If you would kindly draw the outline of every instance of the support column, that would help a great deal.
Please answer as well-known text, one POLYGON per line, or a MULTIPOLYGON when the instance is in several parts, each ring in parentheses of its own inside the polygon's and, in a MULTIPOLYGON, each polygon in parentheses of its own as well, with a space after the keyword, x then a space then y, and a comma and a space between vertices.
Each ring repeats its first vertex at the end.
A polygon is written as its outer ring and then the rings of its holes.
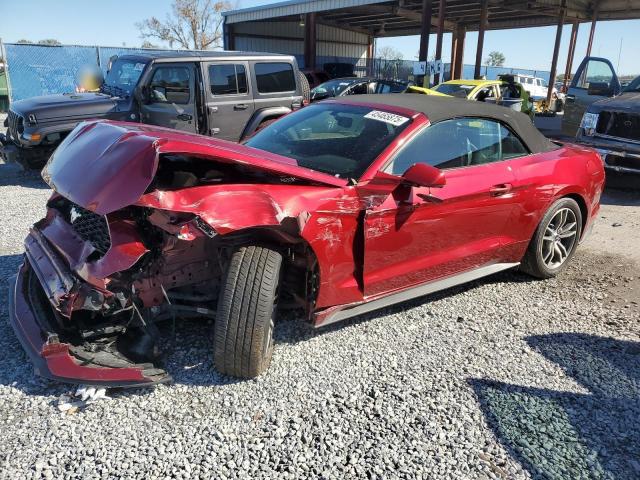
MULTIPOLYGON (((423 62, 427 61, 429 44, 429 39, 431 31, 432 13, 432 0, 422 0, 422 7, 421 30, 420 38, 419 61, 423 62)), ((427 76, 423 76, 422 83, 425 84, 427 76)), ((428 85, 423 85, 427 87, 428 85)))
POLYGON ((374 63, 374 40, 373 36, 368 36, 367 55, 367 68, 366 68, 368 76, 373 76, 374 63))
POLYGON ((483 52, 484 36, 485 31, 487 27, 488 15, 488 0, 482 0, 481 5, 481 12, 479 29, 478 34, 478 39, 476 55, 475 67, 474 74, 474 78, 479 78, 481 73, 482 57, 483 52))
POLYGON ((599 13, 599 3, 600 2, 596 1, 594 7, 591 26, 590 31, 586 56, 590 56, 591 54, 594 37, 596 25, 599 13))
POLYGON ((558 20, 554 50, 551 68, 548 88, 547 95, 547 105, 550 105, 551 97, 552 97, 555 80, 557 69, 557 64, 562 34, 563 27, 566 14, 566 0, 562 0, 560 14, 558 20))
POLYGON ((579 26, 579 22, 575 21, 573 24, 572 29, 567 60, 563 84, 565 92, 572 72, 572 67, 575 51, 579 26))
MULTIPOLYGON (((439 12, 437 32, 436 46, 436 50, 435 59, 442 61, 442 46, 443 42, 444 26, 446 10, 446 0, 439 0, 439 12)), ((438 72, 435 76, 434 82, 437 86, 441 81, 440 75, 438 72)))
POLYGON ((451 70, 451 80, 462 78, 464 46, 466 34, 466 29, 464 26, 458 25, 456 29, 454 30, 452 38, 451 70))
POLYGON ((225 23, 223 27, 223 46, 224 50, 235 50, 235 36, 233 30, 233 25, 225 23))
POLYGON ((450 80, 455 79, 455 68, 456 60, 457 46, 458 38, 457 29, 454 29, 452 33, 451 53, 450 64, 450 80))
POLYGON ((304 38, 304 51, 305 69, 316 69, 316 13, 309 13, 305 15, 304 38))

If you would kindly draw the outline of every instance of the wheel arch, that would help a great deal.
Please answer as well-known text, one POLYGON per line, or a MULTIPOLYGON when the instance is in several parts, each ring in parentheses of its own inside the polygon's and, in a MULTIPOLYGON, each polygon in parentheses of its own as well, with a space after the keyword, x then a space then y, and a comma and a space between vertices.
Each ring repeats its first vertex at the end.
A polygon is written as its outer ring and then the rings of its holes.
POLYGON ((554 202, 560 199, 565 198, 570 198, 574 200, 579 206, 582 218, 581 219, 581 239, 585 232, 589 216, 589 210, 586 199, 580 193, 574 192, 565 192, 565 193, 557 197, 554 202))
POLYGON ((240 140, 241 141, 254 133, 262 122, 273 118, 277 118, 292 112, 291 108, 283 106, 278 106, 276 107, 266 107, 262 109, 256 110, 246 125, 241 135, 240 140))
POLYGON ((234 248, 252 245, 273 249, 277 251, 283 255, 283 267, 282 278, 291 295, 292 306, 303 307, 308 319, 314 309, 320 282, 320 272, 317 254, 309 242, 301 236, 295 225, 288 225, 286 221, 282 225, 270 226, 252 226, 240 229, 225 235, 222 240, 234 248))

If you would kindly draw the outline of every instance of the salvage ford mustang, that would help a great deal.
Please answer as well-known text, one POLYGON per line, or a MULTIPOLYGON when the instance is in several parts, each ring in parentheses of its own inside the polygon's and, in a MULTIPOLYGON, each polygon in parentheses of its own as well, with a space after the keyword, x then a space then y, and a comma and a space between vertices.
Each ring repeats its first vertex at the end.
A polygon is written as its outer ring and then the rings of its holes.
POLYGON ((162 367, 157 323, 192 317, 214 318, 212 350, 215 368, 225 375, 255 377, 267 369, 272 358, 274 321, 282 308, 301 308, 301 317, 317 327, 515 267, 537 278, 551 278, 563 270, 597 214, 605 175, 599 154, 579 146, 554 144, 541 135, 524 114, 494 106, 454 99, 393 94, 386 96, 360 96, 318 103, 281 118, 242 145, 147 125, 101 121, 82 123, 63 141, 42 172, 53 191, 45 217, 34 225, 25 241, 25 256, 10 296, 10 319, 16 333, 40 375, 67 382, 121 386, 146 385, 171 379, 162 367))

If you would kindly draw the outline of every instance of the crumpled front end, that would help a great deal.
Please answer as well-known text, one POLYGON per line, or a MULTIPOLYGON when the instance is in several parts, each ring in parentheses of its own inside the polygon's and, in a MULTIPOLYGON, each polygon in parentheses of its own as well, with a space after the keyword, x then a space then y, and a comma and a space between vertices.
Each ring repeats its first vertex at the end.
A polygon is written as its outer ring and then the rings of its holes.
POLYGON ((10 316, 15 332, 41 375, 63 381, 114 386, 144 385, 170 380, 169 374, 154 365, 154 356, 150 342, 153 330, 145 331, 144 326, 149 309, 143 303, 136 304, 137 293, 135 283, 136 273, 141 275, 145 265, 143 258, 149 251, 137 229, 135 212, 119 212, 111 217, 101 216, 80 207, 55 194, 49 203, 46 217, 34 225, 25 241, 25 258, 10 294, 10 316), (133 332, 136 338, 129 339, 133 332))
POLYGON ((11 324, 40 375, 66 382, 115 386, 145 385, 171 380, 162 366, 162 340, 157 323, 189 317, 214 319, 221 279, 234 249, 247 240, 246 229, 259 227, 262 241, 286 244, 292 263, 287 288, 299 302, 305 303, 306 276, 305 247, 297 236, 299 224, 292 220, 260 185, 266 184, 277 192, 297 188, 313 190, 321 195, 328 187, 311 187, 317 178, 292 177, 303 170, 274 160, 254 159, 255 153, 243 147, 207 141, 197 137, 119 124, 99 123, 80 125, 60 146, 42 174, 55 191, 48 203, 46 216, 34 225, 25 241, 25 258, 11 292, 11 324), (263 227, 278 227, 277 233, 263 227))
POLYGON ((87 210, 54 193, 49 203, 46 217, 34 225, 25 241, 25 257, 11 292, 11 322, 17 335, 41 376, 76 383, 116 386, 136 386, 167 381, 171 378, 160 366, 159 334, 156 321, 194 316, 213 317, 213 309, 206 306, 215 303, 220 273, 219 263, 211 262, 212 257, 222 260, 211 231, 204 230, 194 215, 156 211, 143 207, 131 206, 104 216, 87 210))

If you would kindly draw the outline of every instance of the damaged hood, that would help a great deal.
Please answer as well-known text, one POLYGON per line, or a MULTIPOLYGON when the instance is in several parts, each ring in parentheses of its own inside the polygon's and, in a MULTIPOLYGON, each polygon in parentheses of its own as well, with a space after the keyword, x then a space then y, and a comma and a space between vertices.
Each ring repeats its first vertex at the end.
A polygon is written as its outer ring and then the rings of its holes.
POLYGON ((249 168, 332 186, 340 187, 347 184, 344 180, 298 166, 295 160, 234 143, 179 131, 133 123, 104 121, 94 121, 80 124, 57 148, 42 172, 43 179, 57 192, 77 205, 102 215, 110 213, 136 203, 151 184, 157 169, 160 154, 183 154, 225 163, 237 163, 249 168))
POLYGON ((32 114, 36 116, 38 122, 58 119, 84 117, 85 118, 94 118, 103 116, 116 109, 118 102, 116 98, 100 93, 67 93, 43 96, 40 96, 18 101, 12 104, 11 109, 25 116, 32 114))

